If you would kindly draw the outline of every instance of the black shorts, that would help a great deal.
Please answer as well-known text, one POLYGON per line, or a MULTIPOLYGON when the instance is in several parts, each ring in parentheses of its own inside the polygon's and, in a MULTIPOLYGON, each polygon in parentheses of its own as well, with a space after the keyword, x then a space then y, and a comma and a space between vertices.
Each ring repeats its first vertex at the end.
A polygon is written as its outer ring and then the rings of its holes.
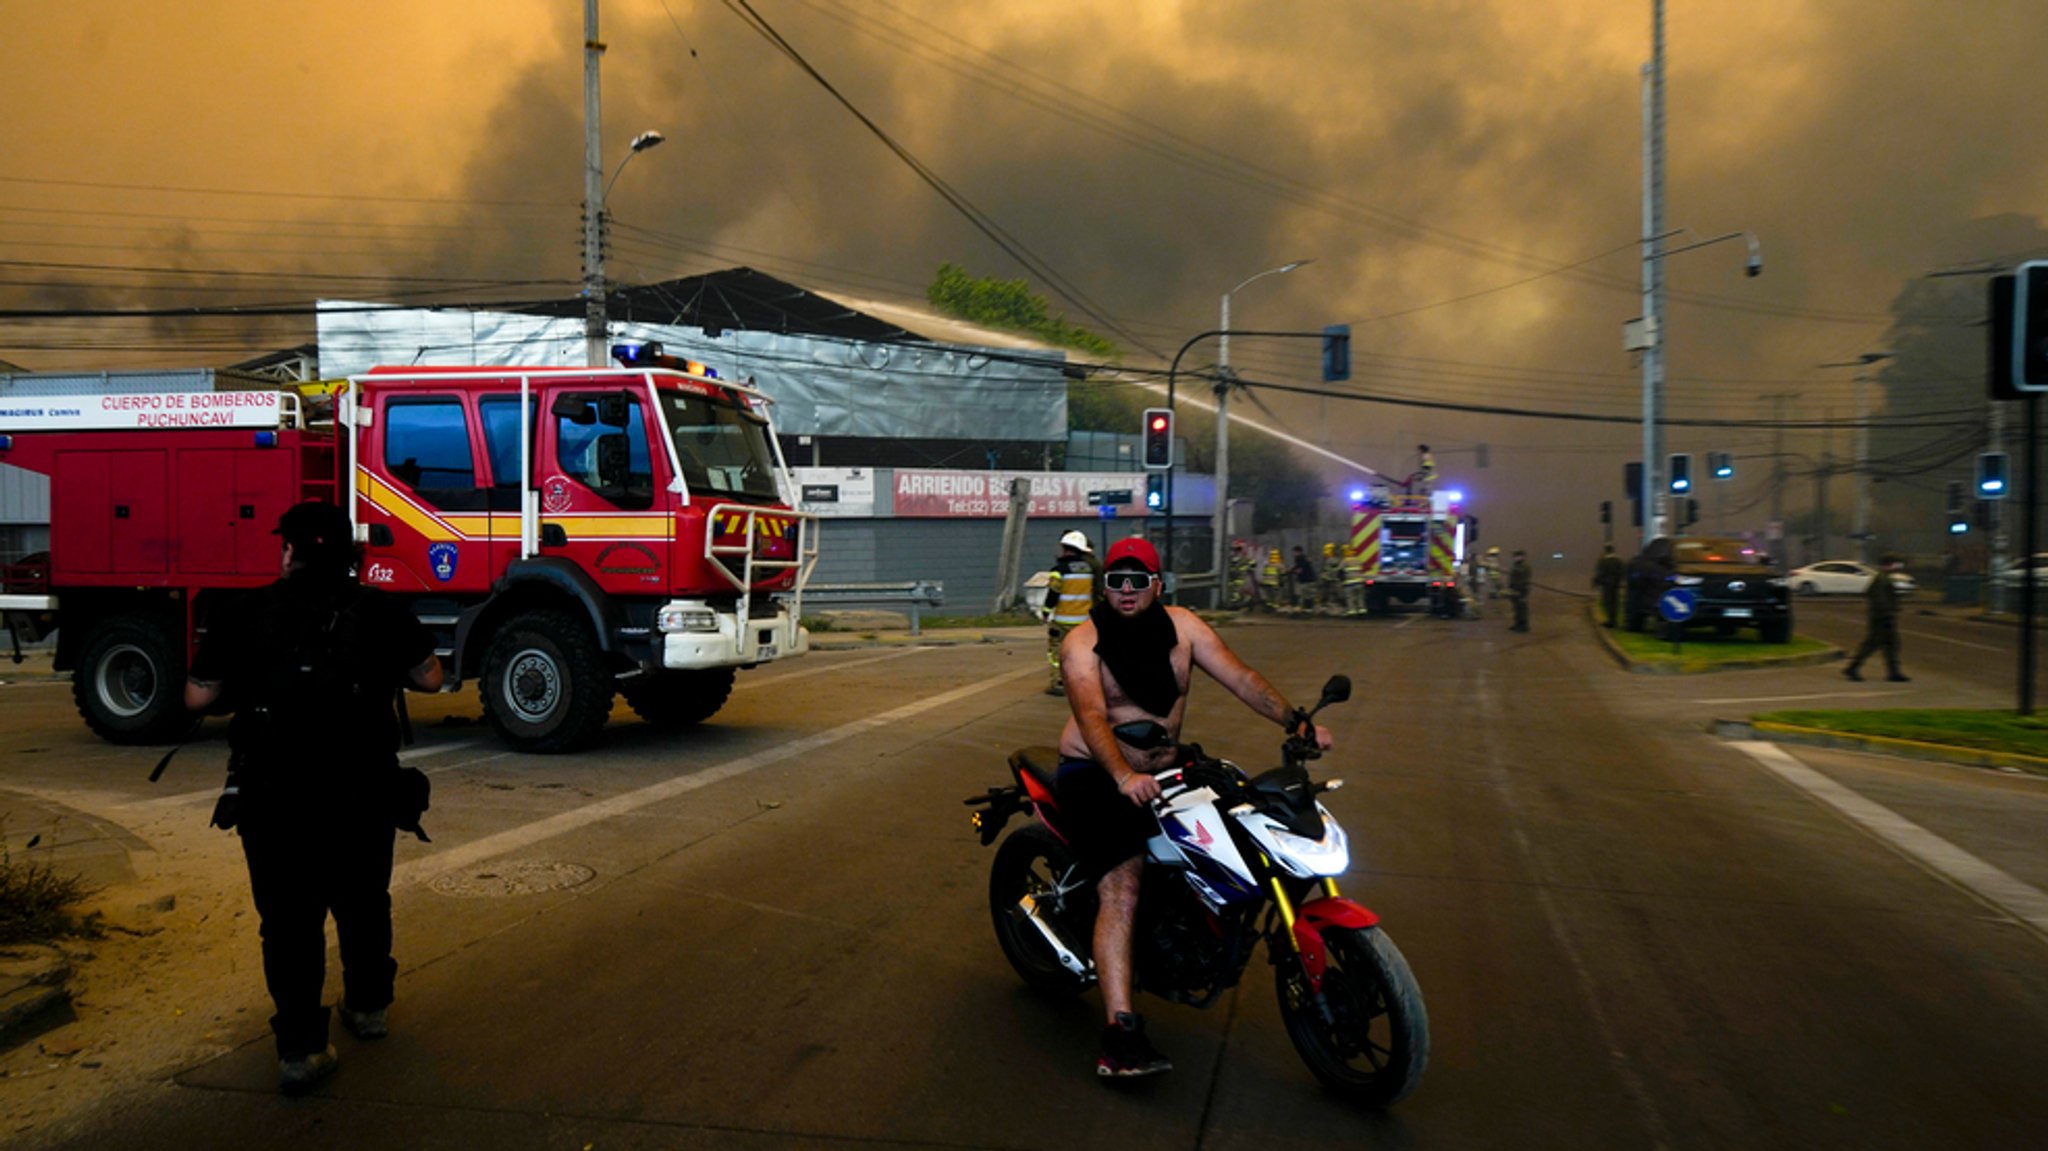
POLYGON ((1159 825, 1149 806, 1135 804, 1120 792, 1108 772, 1092 760, 1063 758, 1058 769, 1056 798, 1060 809, 1055 826, 1075 851, 1086 874, 1097 880, 1128 860, 1145 855, 1147 841, 1159 833, 1159 825))

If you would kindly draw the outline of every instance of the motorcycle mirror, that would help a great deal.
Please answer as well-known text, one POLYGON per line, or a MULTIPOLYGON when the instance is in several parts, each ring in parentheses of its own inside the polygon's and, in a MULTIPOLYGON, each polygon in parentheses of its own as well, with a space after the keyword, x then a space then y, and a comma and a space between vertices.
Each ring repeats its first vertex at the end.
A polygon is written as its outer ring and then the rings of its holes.
POLYGON ((1318 708, 1333 703, 1348 701, 1351 694, 1351 683, 1348 677, 1340 674, 1331 677, 1323 688, 1318 708))

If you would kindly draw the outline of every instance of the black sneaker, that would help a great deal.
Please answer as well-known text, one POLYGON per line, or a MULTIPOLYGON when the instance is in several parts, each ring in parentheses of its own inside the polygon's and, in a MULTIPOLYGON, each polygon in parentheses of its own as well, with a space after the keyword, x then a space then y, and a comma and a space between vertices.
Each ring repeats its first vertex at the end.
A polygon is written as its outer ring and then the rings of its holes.
POLYGON ((1894 673, 1887 677, 1888 682, 1910 682, 1910 677, 1903 674, 1894 673))
POLYGON ((1146 1036, 1142 1017, 1133 1013, 1119 1012, 1115 1022, 1105 1028, 1096 1066, 1097 1076, 1105 1078, 1130 1078, 1163 1073, 1172 1069, 1172 1061, 1152 1047, 1146 1036))
POLYGON ((1863 678, 1855 667, 1844 668, 1843 674, 1847 679, 1857 682, 1862 682, 1863 678))

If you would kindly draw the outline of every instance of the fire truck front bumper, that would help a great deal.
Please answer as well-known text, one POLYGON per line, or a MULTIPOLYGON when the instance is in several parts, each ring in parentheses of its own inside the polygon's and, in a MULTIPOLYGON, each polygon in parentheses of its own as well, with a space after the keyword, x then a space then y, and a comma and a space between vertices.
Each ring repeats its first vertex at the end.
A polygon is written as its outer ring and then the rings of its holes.
POLYGON ((660 659, 663 669, 682 670, 754 665, 802 654, 810 649, 810 635, 788 611, 748 617, 743 628, 736 613, 688 601, 677 601, 664 606, 657 617, 660 634, 660 659))

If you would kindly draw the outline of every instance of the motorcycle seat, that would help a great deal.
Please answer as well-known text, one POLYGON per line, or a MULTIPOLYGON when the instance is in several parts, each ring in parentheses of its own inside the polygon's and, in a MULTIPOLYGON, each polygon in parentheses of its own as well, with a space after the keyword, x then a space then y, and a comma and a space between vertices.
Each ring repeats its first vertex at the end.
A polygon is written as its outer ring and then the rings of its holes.
POLYGON ((1010 757, 1011 768, 1021 774, 1028 774, 1044 787, 1048 793, 1056 792, 1059 766, 1062 758, 1057 748, 1046 746, 1032 746, 1015 750, 1010 757))

